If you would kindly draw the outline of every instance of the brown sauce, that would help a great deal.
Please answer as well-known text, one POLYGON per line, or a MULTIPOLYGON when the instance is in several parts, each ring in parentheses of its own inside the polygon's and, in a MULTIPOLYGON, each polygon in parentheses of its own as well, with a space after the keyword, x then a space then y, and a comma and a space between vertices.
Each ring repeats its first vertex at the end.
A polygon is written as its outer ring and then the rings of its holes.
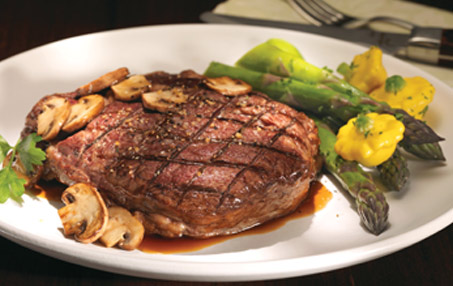
POLYGON ((246 231, 234 235, 210 238, 206 239, 193 239, 184 237, 176 239, 167 239, 156 236, 146 236, 139 248, 142 251, 149 253, 154 253, 171 254, 197 251, 231 239, 244 236, 268 233, 277 229, 285 225, 288 221, 299 218, 311 215, 325 207, 332 197, 332 193, 321 183, 317 181, 311 185, 308 196, 300 206, 291 214, 287 216, 273 220, 264 224, 246 231))
POLYGON ((31 191, 35 196, 40 197, 46 199, 50 201, 61 201, 61 195, 63 192, 67 187, 67 186, 56 181, 46 181, 40 180, 31 190, 31 191))
MULTIPOLYGON (((216 237, 205 239, 194 239, 185 237, 176 239, 166 239, 158 236, 150 235, 145 237, 139 248, 142 252, 169 254, 189 252, 200 250, 231 239, 244 236, 268 233, 277 229, 285 225, 288 221, 311 215, 325 207, 332 197, 332 193, 323 185, 319 181, 315 181, 311 185, 308 196, 298 208, 291 215, 276 219, 259 226, 235 235, 216 237)), ((66 186, 54 181, 48 182, 40 181, 31 192, 38 197, 44 198, 50 201, 60 201, 60 197, 66 186)))

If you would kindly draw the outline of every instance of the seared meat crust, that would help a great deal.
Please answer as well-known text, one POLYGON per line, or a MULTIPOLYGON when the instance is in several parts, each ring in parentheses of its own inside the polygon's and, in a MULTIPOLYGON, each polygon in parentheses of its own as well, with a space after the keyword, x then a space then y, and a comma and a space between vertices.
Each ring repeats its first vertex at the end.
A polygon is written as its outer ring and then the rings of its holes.
MULTIPOLYGON (((226 96, 206 87, 202 76, 188 70, 176 76, 161 71, 145 75, 154 90, 175 89, 189 96, 187 102, 174 106, 165 113, 146 110, 141 102, 123 102, 114 100, 105 107, 102 113, 93 120, 84 129, 48 146, 46 167, 59 181, 70 185, 77 182, 90 183, 97 187, 106 201, 111 205, 119 205, 141 215, 146 231, 168 237, 179 237, 183 235, 202 238, 236 233, 292 212, 306 196, 310 185, 318 170, 317 158, 319 141, 315 124, 305 115, 258 92, 235 96, 226 96)), ((29 119, 24 132, 28 133, 34 130, 34 121, 29 119)))

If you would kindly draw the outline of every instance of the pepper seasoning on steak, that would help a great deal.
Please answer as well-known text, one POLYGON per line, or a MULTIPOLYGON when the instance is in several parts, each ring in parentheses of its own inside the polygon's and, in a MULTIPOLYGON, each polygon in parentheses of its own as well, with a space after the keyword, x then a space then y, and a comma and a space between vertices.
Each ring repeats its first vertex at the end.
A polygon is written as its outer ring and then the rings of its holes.
MULTIPOLYGON (((204 77, 189 70, 177 75, 159 72, 144 75, 150 84, 150 93, 172 90, 183 93, 185 100, 164 111, 150 111, 139 101, 128 102, 109 100, 102 112, 91 121, 86 127, 51 144, 47 149, 46 171, 63 183, 70 185, 81 182, 90 183, 96 187, 108 204, 121 206, 140 215, 147 233, 153 233, 168 237, 187 236, 201 238, 237 233, 294 211, 307 195, 310 183, 315 177, 319 167, 317 161, 319 140, 314 122, 305 115, 284 104, 271 100, 265 94, 253 91, 238 95, 225 95, 209 87, 204 77)), ((25 130, 31 131, 35 129, 33 120, 28 120, 25 130)))

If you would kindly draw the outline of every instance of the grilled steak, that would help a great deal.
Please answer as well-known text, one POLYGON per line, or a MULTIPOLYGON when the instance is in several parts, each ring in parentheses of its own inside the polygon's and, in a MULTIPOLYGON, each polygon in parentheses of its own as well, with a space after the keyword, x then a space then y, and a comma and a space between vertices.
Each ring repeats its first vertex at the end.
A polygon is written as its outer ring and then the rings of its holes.
MULTIPOLYGON (((307 195, 310 183, 315 176, 318 166, 316 162, 319 141, 314 123, 305 115, 258 92, 235 96, 226 96, 207 87, 203 78, 192 72, 184 72, 178 75, 157 72, 146 75, 154 90, 177 89, 187 95, 187 101, 177 105, 165 112, 147 111, 140 101, 131 102, 111 101, 96 118, 83 129, 52 143, 47 150, 46 170, 63 183, 87 182, 96 186, 108 204, 122 206, 141 215, 147 233, 155 233, 167 237, 179 237, 183 235, 202 238, 236 233, 292 212, 307 195)), ((32 110, 27 120, 26 133, 36 129, 32 110)), ((77 96, 74 92, 67 96, 77 96)))

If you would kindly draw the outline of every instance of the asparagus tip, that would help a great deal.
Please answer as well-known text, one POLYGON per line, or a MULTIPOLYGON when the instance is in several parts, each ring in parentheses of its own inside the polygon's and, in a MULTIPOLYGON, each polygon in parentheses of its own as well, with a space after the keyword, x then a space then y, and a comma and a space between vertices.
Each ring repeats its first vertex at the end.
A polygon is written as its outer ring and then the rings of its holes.
POLYGON ((361 189, 359 193, 361 193, 356 200, 357 206, 357 210, 363 224, 367 230, 376 235, 378 235, 386 229, 388 225, 388 215, 389 207, 386 201, 382 192, 375 194, 371 193, 368 189, 361 189))

